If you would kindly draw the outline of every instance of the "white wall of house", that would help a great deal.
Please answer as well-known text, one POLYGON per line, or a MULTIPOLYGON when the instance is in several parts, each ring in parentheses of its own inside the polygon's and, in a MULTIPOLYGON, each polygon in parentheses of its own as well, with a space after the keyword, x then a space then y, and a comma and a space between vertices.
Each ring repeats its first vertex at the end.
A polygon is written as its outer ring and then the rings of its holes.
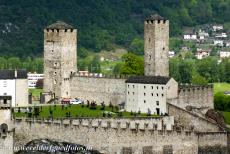
POLYGON ((159 114, 163 114, 167 113, 166 108, 166 85, 154 84, 149 84, 131 83, 127 83, 126 89, 127 87, 126 94, 126 110, 130 112, 130 111, 135 112, 141 111, 143 113, 148 113, 148 110, 152 111, 151 112, 151 114, 157 114, 157 109, 159 109, 159 114))
POLYGON ((16 103, 15 105, 18 106, 28 106, 28 89, 27 85, 28 81, 27 79, 16 79, 16 103))
POLYGON ((13 79, 1 79, 0 82, 0 96, 10 96, 12 97, 11 106, 13 106, 14 107, 16 103, 15 104, 16 100, 16 93, 15 80, 13 79))
POLYGON ((220 58, 226 58, 230 57, 230 52, 228 51, 220 51, 220 58))

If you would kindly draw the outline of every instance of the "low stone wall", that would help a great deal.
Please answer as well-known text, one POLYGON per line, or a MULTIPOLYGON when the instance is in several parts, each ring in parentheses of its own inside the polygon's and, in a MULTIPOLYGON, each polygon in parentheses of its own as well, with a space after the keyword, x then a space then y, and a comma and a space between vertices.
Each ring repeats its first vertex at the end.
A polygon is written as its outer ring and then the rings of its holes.
POLYGON ((168 107, 168 112, 170 116, 174 116, 175 120, 176 121, 181 124, 188 129, 192 129, 196 131, 205 132, 210 132, 208 131, 214 132, 218 132, 219 130, 219 128, 217 124, 213 121, 211 121, 205 118, 199 116, 195 114, 181 108, 169 103, 167 103, 168 107))
POLYGON ((127 79, 121 78, 106 78, 86 77, 82 77, 74 76, 71 80, 71 96, 73 97, 77 97, 86 100, 91 100, 89 101, 95 100, 98 104, 104 101, 105 105, 109 105, 110 102, 115 105, 126 102, 125 101, 125 80, 127 79))

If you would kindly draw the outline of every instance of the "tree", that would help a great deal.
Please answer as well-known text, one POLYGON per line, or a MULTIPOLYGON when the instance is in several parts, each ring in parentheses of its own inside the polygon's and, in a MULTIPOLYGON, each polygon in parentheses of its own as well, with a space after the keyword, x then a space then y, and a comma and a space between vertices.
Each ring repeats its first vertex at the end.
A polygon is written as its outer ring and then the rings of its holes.
POLYGON ((192 77, 193 69, 192 65, 188 62, 186 61, 182 61, 179 65, 179 69, 178 67, 180 76, 180 82, 183 83, 191 83, 192 77))
POLYGON ((137 55, 143 55, 144 53, 144 41, 142 39, 138 38, 134 38, 131 43, 130 45, 130 49, 131 53, 133 53, 137 55))
POLYGON ((127 53, 129 54, 124 54, 122 57, 122 58, 124 62, 124 63, 121 67, 121 74, 128 75, 144 75, 144 60, 140 57, 131 53, 127 53))
POLYGON ((203 77, 198 74, 197 74, 193 76, 192 77, 192 84, 197 85, 207 85, 208 83, 208 81, 203 77))
POLYGON ((209 58, 205 58, 201 60, 196 63, 197 72, 202 76, 206 78, 208 81, 209 82, 214 82, 218 81, 218 68, 217 59, 212 57, 207 57, 209 58))

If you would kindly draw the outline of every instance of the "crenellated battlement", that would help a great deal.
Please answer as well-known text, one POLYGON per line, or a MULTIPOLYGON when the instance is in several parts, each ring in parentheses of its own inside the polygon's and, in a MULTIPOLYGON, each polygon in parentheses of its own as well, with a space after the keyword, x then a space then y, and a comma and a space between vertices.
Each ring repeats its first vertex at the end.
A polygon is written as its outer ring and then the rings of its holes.
POLYGON ((148 118, 150 119, 142 118, 134 118, 136 119, 130 118, 122 118, 118 119, 112 118, 87 118, 67 119, 38 119, 26 118, 14 119, 15 124, 19 123, 24 122, 31 124, 41 124, 65 126, 77 126, 99 128, 105 128, 110 129, 108 128, 117 129, 122 129, 127 130, 125 129, 136 130, 153 130, 164 131, 162 130, 173 131, 174 129, 174 117, 170 116, 166 116, 168 117, 148 118))
POLYGON ((179 85, 179 92, 184 91, 189 91, 200 90, 213 89, 213 84, 208 84, 210 85, 179 85))
POLYGON ((70 33, 77 32, 77 30, 75 29, 44 29, 44 33, 70 33))

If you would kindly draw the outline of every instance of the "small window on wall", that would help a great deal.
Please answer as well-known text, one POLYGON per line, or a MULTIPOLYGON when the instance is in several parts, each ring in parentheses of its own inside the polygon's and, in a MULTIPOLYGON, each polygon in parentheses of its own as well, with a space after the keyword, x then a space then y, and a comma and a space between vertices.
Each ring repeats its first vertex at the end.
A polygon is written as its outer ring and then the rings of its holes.
POLYGON ((51 50, 51 53, 55 52, 53 51, 55 50, 51 50))
POLYGON ((135 87, 133 84, 133 89, 135 87))
POLYGON ((55 61, 54 66, 57 66, 57 62, 56 63, 55 61))
POLYGON ((150 94, 153 96, 153 93, 150 94))
POLYGON ((165 94, 162 94, 162 98, 164 95, 165 94))
POLYGON ((164 89, 163 85, 162 87, 162 91, 164 89))
POLYGON ((158 93, 155 95, 159 96, 158 93))
POLYGON ((134 96, 134 91, 133 94, 134 96))
POLYGON ((129 90, 128 93, 129 95, 129 90))
POLYGON ((159 88, 157 85, 157 90, 159 88))
POLYGON ((144 96, 146 96, 146 93, 144 93, 144 96))
POLYGON ((146 100, 144 100, 144 103, 146 103, 146 100))
POLYGON ((144 86, 144 89, 146 89, 146 86, 144 86))
POLYGON ((57 75, 57 72, 55 70, 54 75, 57 75))
POLYGON ((151 40, 149 37, 149 44, 151 40))
POLYGON ((128 87, 129 89, 129 84, 128 87))
POLYGON ((156 105, 159 105, 159 101, 156 101, 156 105))

